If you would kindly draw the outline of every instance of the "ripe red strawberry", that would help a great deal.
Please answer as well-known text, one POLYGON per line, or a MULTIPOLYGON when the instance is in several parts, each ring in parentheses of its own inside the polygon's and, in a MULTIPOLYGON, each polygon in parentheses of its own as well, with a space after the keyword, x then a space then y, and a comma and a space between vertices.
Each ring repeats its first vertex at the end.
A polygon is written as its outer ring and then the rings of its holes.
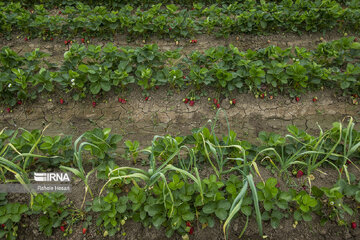
POLYGON ((145 101, 148 101, 149 99, 148 95, 146 98, 145 96, 145 101))
POLYGON ((58 14, 61 14, 63 12, 59 11, 58 14))
POLYGON ((60 226, 60 229, 63 233, 65 231, 65 227, 64 226, 60 226))
POLYGON ((346 164, 349 165, 351 164, 351 161, 347 160, 346 164))
POLYGON ((84 43, 85 43, 85 39, 83 38, 81 38, 81 42, 84 43))
POLYGON ((189 104, 190 106, 194 106, 195 102, 196 101, 191 100, 189 104))
POLYGON ((94 100, 92 103, 93 108, 94 107, 96 106, 96 102, 94 100))
POLYGON ((82 231, 83 234, 85 234, 87 229, 85 228, 83 228, 82 231))
POLYGON ((182 100, 184 101, 183 102, 186 104, 190 101, 188 100, 190 99, 186 98, 182 100))
POLYGON ((187 227, 191 227, 191 223, 188 221, 187 220, 186 225, 187 227))
POLYGON ((3 227, 1 228, 5 228, 5 224, 0 225, 3 227))
POLYGON ((169 31, 173 30, 171 29, 173 28, 169 27, 169 31))
POLYGON ((69 43, 66 39, 64 42, 65 46, 66 45, 69 43))
POLYGON ((280 186, 279 182, 278 184, 277 182, 276 187, 279 188, 280 186))
POLYGON ((189 230, 189 235, 192 235, 194 231, 194 227, 191 227, 190 232, 189 230))
POLYGON ((183 79, 186 79, 186 76, 183 76, 183 79))
POLYGON ((220 108, 220 104, 219 103, 215 106, 218 108, 220 108))
POLYGON ((126 102, 126 100, 124 99, 122 99, 121 103, 125 104, 126 102))
POLYGON ((352 222, 351 224, 351 228, 354 229, 358 226, 357 225, 356 222, 352 222))
POLYGON ((265 95, 263 92, 260 96, 260 98, 264 99, 265 95))
POLYGON ((27 41, 28 41, 28 38, 26 36, 24 40, 27 41))
POLYGON ((159 86, 155 86, 155 89, 159 89, 159 86))
POLYGON ((122 102, 122 98, 118 98, 118 102, 122 102))
POLYGON ((8 108, 5 110, 9 113, 12 111, 10 110, 12 109, 8 108))
POLYGON ((301 100, 299 99, 301 98, 297 97, 294 99, 298 102, 301 100))
POLYGON ((22 103, 22 101, 20 100, 16 103, 19 105, 23 104, 22 103))
POLYGON ((54 40, 53 37, 49 40, 53 41, 54 40))
POLYGON ((236 99, 232 99, 232 104, 236 105, 234 104, 236 104, 236 99))
POLYGON ((197 40, 195 38, 194 43, 197 43, 197 40))
POLYGON ((301 170, 300 169, 297 173, 296 177, 299 178, 304 175, 303 171, 301 170))
POLYGON ((214 98, 213 101, 214 104, 217 104, 218 102, 216 98, 214 98))
POLYGON ((61 97, 60 99, 60 104, 63 104, 64 102, 64 101, 61 97))
POLYGON ((319 99, 316 97, 315 97, 311 100, 314 102, 315 102, 319 99))

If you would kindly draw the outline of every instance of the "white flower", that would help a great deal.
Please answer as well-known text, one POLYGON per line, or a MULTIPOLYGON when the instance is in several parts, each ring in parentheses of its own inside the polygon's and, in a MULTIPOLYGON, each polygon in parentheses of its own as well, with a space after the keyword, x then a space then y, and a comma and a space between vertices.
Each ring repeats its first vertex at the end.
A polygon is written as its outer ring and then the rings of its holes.
POLYGON ((71 79, 71 82, 74 83, 75 79, 71 79))
POLYGON ((76 83, 72 82, 72 86, 76 85, 74 84, 76 83))
POLYGON ((173 76, 173 79, 177 78, 175 77, 177 76, 173 76))
POLYGON ((8 87, 9 89, 12 85, 13 84, 9 83, 8 87))

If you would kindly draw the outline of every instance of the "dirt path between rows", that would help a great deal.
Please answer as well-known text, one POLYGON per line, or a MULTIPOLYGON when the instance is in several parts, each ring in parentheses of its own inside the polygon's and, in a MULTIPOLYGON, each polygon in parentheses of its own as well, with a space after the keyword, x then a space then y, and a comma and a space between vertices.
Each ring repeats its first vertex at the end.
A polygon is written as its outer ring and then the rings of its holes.
MULTIPOLYGON (((214 118, 216 113, 211 102, 209 102, 205 96, 192 107, 181 102, 186 93, 176 93, 172 96, 167 96, 167 89, 164 87, 152 92, 149 101, 145 101, 141 94, 141 89, 134 89, 126 96, 127 104, 118 103, 118 97, 124 97, 109 94, 97 102, 97 106, 93 108, 90 99, 80 102, 76 102, 59 94, 51 96, 41 96, 35 103, 26 103, 16 107, 10 114, 5 111, 0 115, 0 127, 35 129, 42 129, 45 125, 50 124, 45 134, 53 135, 62 133, 67 134, 78 135, 95 127, 110 128, 116 133, 123 135, 125 139, 138 140, 143 144, 149 144, 153 136, 169 134, 176 135, 183 135, 190 134, 193 128, 204 126, 209 120, 214 118), (59 97, 65 97, 65 102, 62 106, 59 102, 59 97)), ((232 95, 231 98, 237 98, 236 106, 231 106, 228 99, 221 99, 221 106, 226 112, 229 119, 230 128, 235 131, 240 139, 244 139, 254 142, 260 131, 269 131, 281 133, 286 133, 286 125, 295 125, 314 134, 318 131, 317 123, 323 128, 329 128, 333 122, 340 121, 347 116, 352 116, 357 123, 360 119, 360 110, 358 106, 350 103, 350 99, 346 97, 335 96, 333 91, 328 90, 317 92, 309 93, 301 97, 299 102, 290 99, 286 96, 275 97, 274 99, 256 99, 252 94, 244 94, 232 95), (313 104, 312 100, 315 95, 319 100, 313 104)), ((220 132, 226 133, 226 122, 223 113, 219 120, 220 132)), ((209 97, 215 97, 215 92, 208 91, 209 97)))

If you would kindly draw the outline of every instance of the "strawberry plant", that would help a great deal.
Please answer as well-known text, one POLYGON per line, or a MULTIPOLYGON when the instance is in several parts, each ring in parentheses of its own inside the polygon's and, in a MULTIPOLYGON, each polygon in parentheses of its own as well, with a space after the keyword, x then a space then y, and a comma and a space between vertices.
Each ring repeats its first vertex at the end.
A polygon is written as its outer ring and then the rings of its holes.
POLYGON ((265 210, 262 216, 262 220, 266 221, 270 221, 272 228, 276 228, 279 226, 281 219, 289 215, 281 210, 285 210, 289 208, 288 203, 292 198, 290 194, 286 192, 283 192, 276 187, 278 181, 274 178, 268 178, 265 183, 261 182, 255 186, 260 190, 258 191, 259 201, 263 203, 264 209, 265 210))
POLYGON ((342 190, 337 186, 331 187, 333 188, 328 188, 324 187, 318 188, 315 186, 311 189, 315 197, 320 199, 325 197, 324 203, 321 204, 321 208, 316 212, 319 212, 322 217, 321 223, 324 224, 329 220, 337 221, 340 226, 345 220, 345 213, 351 216, 354 212, 348 205, 343 202, 344 195, 338 190, 342 190))
POLYGON ((313 197, 312 197, 304 191, 302 191, 298 193, 296 193, 296 191, 292 189, 290 189, 290 193, 292 197, 293 201, 295 201, 296 204, 294 214, 294 218, 297 222, 302 220, 307 221, 311 221, 312 217, 311 213, 319 206, 318 200, 317 200, 313 197))
MULTIPOLYGON (((39 219, 39 230, 47 236, 51 236, 54 228, 60 227, 64 222, 68 221, 71 216, 72 211, 69 204, 68 206, 63 203, 66 199, 66 195, 59 193, 46 193, 42 194, 39 194, 35 197, 33 206, 32 207, 32 213, 37 214, 44 213, 44 215, 41 215, 39 219)), ((66 231, 70 230, 68 225, 66 231)))
POLYGON ((96 225, 104 228, 108 233, 110 237, 116 234, 116 232, 120 231, 120 222, 125 218, 126 220, 126 213, 128 206, 127 207, 128 197, 126 196, 118 197, 116 192, 111 191, 104 197, 96 197, 90 204, 87 208, 87 211, 92 211, 97 212, 101 215, 97 218, 96 225))
POLYGON ((18 228, 17 224, 19 223, 21 219, 23 214, 27 214, 27 213, 29 209, 27 205, 18 203, 8 203, 5 205, 0 206, 0 224, 4 227, 0 228, 0 237, 9 240, 16 239, 17 237, 17 232, 18 228))
POLYGON ((133 160, 134 164, 136 164, 136 162, 138 155, 140 151, 139 150, 139 142, 135 140, 134 142, 128 140, 124 142, 127 148, 126 147, 126 152, 125 154, 133 160))

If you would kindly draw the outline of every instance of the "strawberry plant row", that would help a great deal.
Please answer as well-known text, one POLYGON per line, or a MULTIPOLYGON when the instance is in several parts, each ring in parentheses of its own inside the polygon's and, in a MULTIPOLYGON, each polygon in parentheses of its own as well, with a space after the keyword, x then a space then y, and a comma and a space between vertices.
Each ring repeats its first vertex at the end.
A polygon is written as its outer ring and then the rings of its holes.
MULTIPOLYGON (((360 158, 360 133, 354 129, 355 125, 351 117, 346 127, 340 122, 334 123, 331 129, 320 132, 318 136, 313 136, 293 126, 288 126, 289 134, 284 137, 274 133, 259 133, 260 146, 254 146, 248 142, 237 139, 236 133, 228 129, 228 135, 218 137, 214 131, 217 121, 218 113, 211 126, 193 130, 189 136, 155 136, 150 146, 140 150, 139 144, 126 141, 127 152, 121 156, 132 160, 138 156, 135 152, 142 154, 149 167, 147 171, 141 168, 117 166, 114 160, 120 156, 113 155, 117 144, 121 139, 120 135, 110 135, 110 129, 95 129, 82 134, 74 143, 73 156, 64 156, 70 161, 62 162, 60 168, 65 171, 70 171, 83 180, 86 186, 84 201, 89 190, 92 200, 87 202, 85 210, 75 208, 73 204, 65 204, 66 197, 61 194, 40 194, 32 193, 32 201, 29 207, 25 204, 7 203, 4 194, 0 194, 0 224, 3 224, 0 234, 14 240, 21 215, 40 214, 39 223, 40 230, 49 237, 55 228, 59 228, 66 236, 72 233, 73 225, 83 222, 83 235, 92 222, 91 213, 97 213, 96 225, 100 228, 104 236, 111 236, 123 230, 122 226, 129 219, 141 222, 147 227, 165 228, 167 237, 171 237, 175 232, 182 235, 193 234, 197 222, 203 227, 213 227, 216 220, 221 220, 223 224, 224 237, 227 238, 229 224, 237 213, 249 219, 255 215, 259 228, 259 234, 263 235, 262 222, 269 221, 273 228, 278 228, 282 219, 292 217, 296 225, 300 221, 311 221, 314 214, 320 215, 322 224, 332 220, 339 224, 356 228, 356 224, 353 220, 357 215, 356 204, 360 202, 360 185, 355 176, 348 171, 349 165, 355 165, 355 160, 360 158), (311 184, 314 179, 313 171, 321 167, 331 166, 339 171, 339 179, 335 185, 328 188, 315 186, 311 184), (254 184, 253 175, 260 175, 258 168, 263 163, 278 173, 278 179, 270 178, 254 184), (95 170, 98 178, 107 181, 95 198, 87 179, 95 170), (83 166, 87 162, 80 157, 85 150, 91 154, 93 169, 85 175, 83 166), (199 171, 206 163, 210 164, 214 174, 200 177, 199 171), (287 186, 280 186, 278 180, 284 181, 287 186), (295 171, 293 178, 290 170, 295 171)), ((23 129, 21 136, 17 136, 18 131, 4 130, 0 132, 2 148, 0 162, 2 183, 11 181, 11 173, 24 184, 29 182, 30 162, 36 158, 47 158, 51 161, 57 153, 63 154, 50 140, 60 141, 60 136, 51 137, 43 136, 43 132, 36 130, 30 132, 23 129), (42 151, 48 147, 54 149, 52 153, 42 151), (25 161, 18 161, 20 157, 25 157, 25 161)))
POLYGON ((199 90, 205 86, 215 87, 226 96, 233 91, 246 92, 252 92, 256 94, 288 94, 292 97, 298 96, 305 91, 323 88, 333 88, 341 90, 345 94, 360 94, 360 65, 359 61, 360 53, 360 45, 355 38, 349 37, 317 45, 317 49, 310 51, 299 47, 283 49, 275 46, 270 46, 256 51, 250 50, 241 53, 235 46, 210 48, 203 53, 194 51, 185 57, 180 59, 181 55, 180 49, 167 51, 160 51, 156 45, 146 45, 137 48, 117 47, 110 43, 103 47, 93 45, 73 44, 69 50, 64 55, 64 61, 57 71, 53 71, 55 65, 45 61, 48 56, 37 49, 21 57, 8 47, 3 47, 0 53, 0 101, 9 106, 13 106, 27 100, 35 99, 38 94, 45 91, 51 92, 57 89, 71 94, 75 100, 83 98, 90 94, 95 95, 112 90, 119 92, 126 90, 130 84, 137 84, 142 88, 147 96, 152 88, 167 85, 173 88, 184 89, 190 87, 194 90, 199 90))
POLYGON ((135 9, 131 6, 127 5, 116 11, 107 10, 103 5, 94 8, 79 2, 76 7, 68 6, 63 10, 54 15, 49 13, 42 5, 35 5, 33 10, 27 10, 19 3, 0 4, 0 30, 8 36, 15 31, 20 32, 28 38, 40 37, 50 40, 58 36, 97 36, 110 38, 116 33, 127 33, 131 37, 140 37, 145 39, 151 35, 174 38, 189 38, 200 33, 214 34, 227 37, 231 34, 246 33, 259 33, 281 31, 290 31, 295 32, 308 31, 313 32, 330 30, 336 28, 344 30, 359 30, 360 15, 359 0, 355 0, 349 7, 343 8, 338 2, 325 0, 317 1, 305 0, 303 1, 283 1, 279 3, 261 1, 261 5, 253 1, 238 2, 221 7, 214 5, 205 8, 202 4, 194 4, 194 10, 179 9, 175 4, 166 5, 163 9, 161 3, 153 6, 147 10, 135 9))
MULTIPOLYGON (((35 0, 37 1, 29 0, 24 0, 20 1, 16 0, 11 1, 14 2, 21 2, 25 6, 32 7, 36 4, 43 4, 47 8, 54 8, 59 7, 73 6, 80 2, 85 3, 91 6, 97 6, 101 5, 113 9, 117 9, 126 5, 139 6, 137 7, 147 8, 159 3, 164 4, 174 4, 188 7, 192 8, 196 4, 202 4, 206 6, 214 4, 229 5, 235 2, 231 0, 203 0, 199 1, 189 0, 135 0, 131 1, 125 0, 99 1, 87 0, 86 1, 80 0, 74 1, 54 0, 50 0, 45 2, 41 0, 35 0)), ((339 3, 345 6, 354 5, 356 4, 356 0, 334 0, 339 3)), ((282 0, 270 0, 273 2, 282 2, 282 0)), ((264 0, 255 0, 259 4, 264 0)), ((244 0, 240 0, 239 2, 245 2, 244 0)))

